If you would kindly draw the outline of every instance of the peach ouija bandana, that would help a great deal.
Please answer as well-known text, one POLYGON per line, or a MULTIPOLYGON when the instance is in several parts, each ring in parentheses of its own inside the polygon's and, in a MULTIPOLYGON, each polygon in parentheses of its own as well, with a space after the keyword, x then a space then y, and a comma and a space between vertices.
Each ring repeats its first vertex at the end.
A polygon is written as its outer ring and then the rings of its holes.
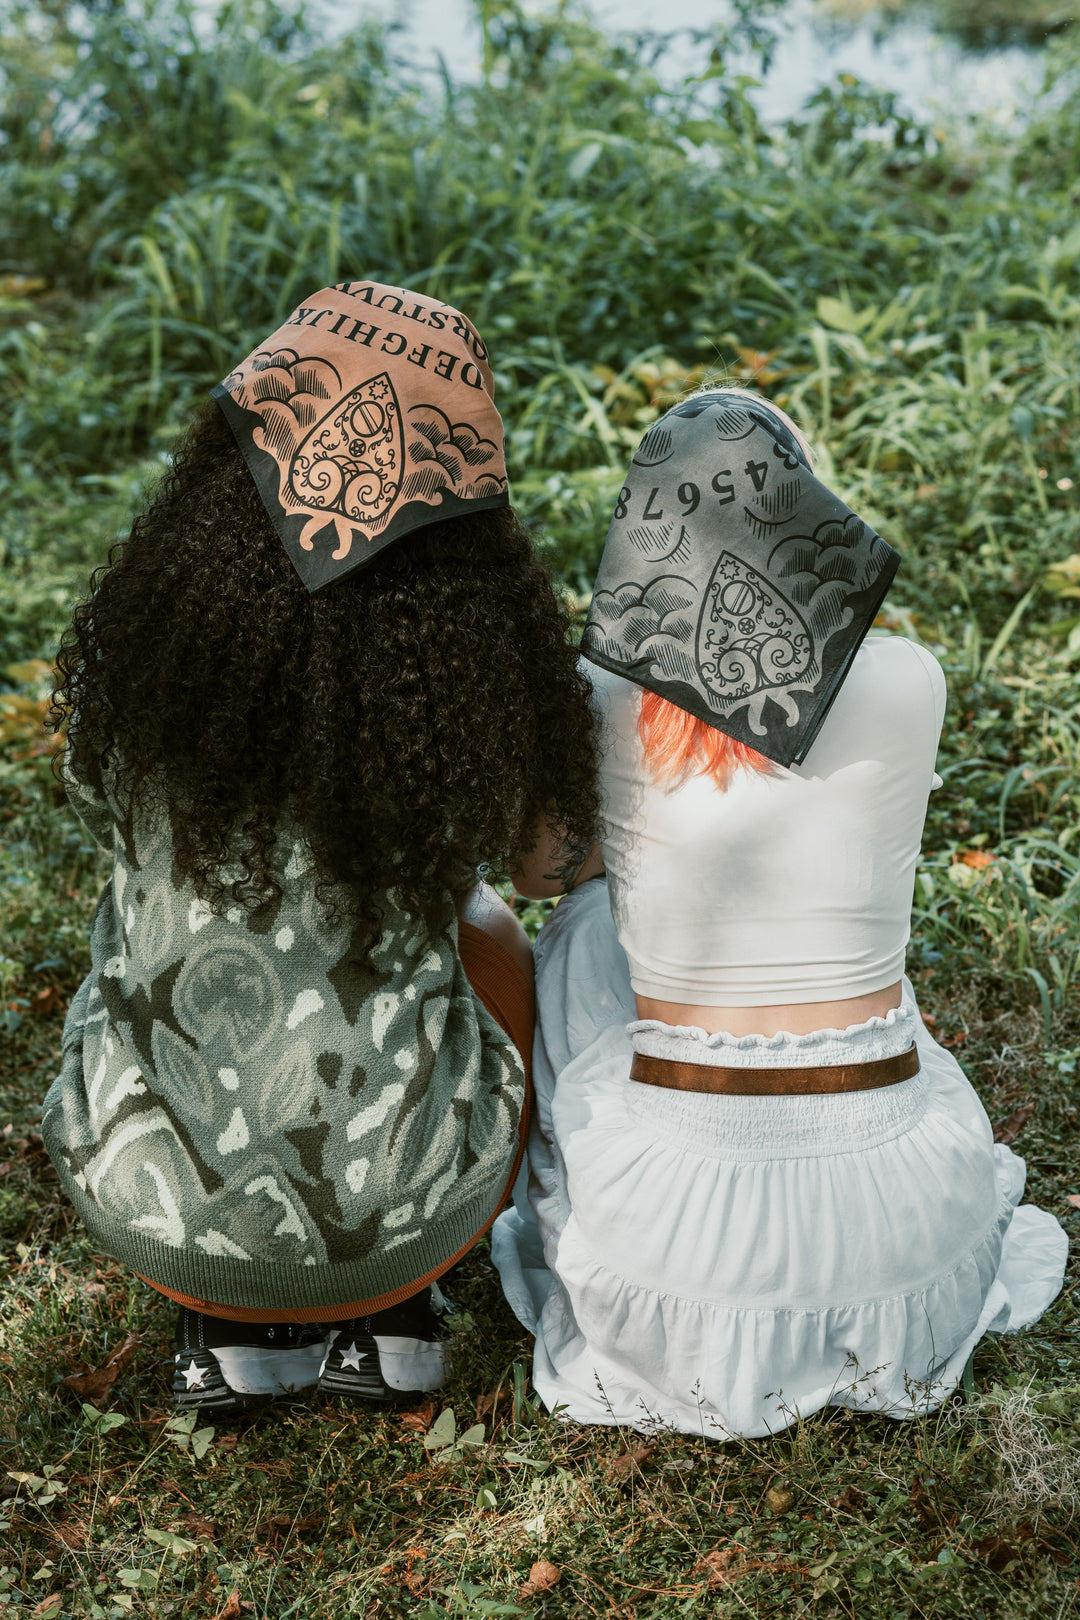
POLYGON ((755 395, 706 390, 675 407, 649 429, 636 451, 618 497, 580 647, 585 657, 641 685, 783 766, 803 761, 884 598, 899 563, 899 554, 812 473, 803 449, 780 417, 755 395))
POLYGON ((467 512, 509 504, 502 424, 496 408, 487 351, 474 326, 455 309, 428 296, 372 282, 346 281, 315 293, 213 390, 247 463, 269 515, 301 579, 312 592, 364 565, 392 542, 425 525, 467 512))

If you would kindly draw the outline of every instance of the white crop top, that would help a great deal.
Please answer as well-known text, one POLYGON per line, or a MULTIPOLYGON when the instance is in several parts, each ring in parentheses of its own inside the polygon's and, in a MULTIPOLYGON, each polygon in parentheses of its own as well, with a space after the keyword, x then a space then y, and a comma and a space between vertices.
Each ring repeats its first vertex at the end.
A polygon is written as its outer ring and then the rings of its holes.
POLYGON ((604 855, 618 936, 628 957, 632 987, 642 996, 678 1003, 717 1006, 764 1006, 846 999, 888 987, 903 975, 915 874, 929 791, 940 784, 933 767, 947 699, 944 678, 935 657, 906 638, 874 636, 863 643, 805 761, 769 776, 739 768, 723 792, 705 775, 690 776, 672 790, 656 783, 645 763, 637 732, 641 692, 634 683, 583 661, 603 722, 601 781, 604 855))

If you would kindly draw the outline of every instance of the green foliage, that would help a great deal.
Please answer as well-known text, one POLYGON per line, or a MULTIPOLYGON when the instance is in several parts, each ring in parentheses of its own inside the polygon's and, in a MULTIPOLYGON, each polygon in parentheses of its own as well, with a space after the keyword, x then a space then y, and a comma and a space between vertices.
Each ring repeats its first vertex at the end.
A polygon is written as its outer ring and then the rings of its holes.
MULTIPOLYGON (((1066 35, 1047 57, 1047 87, 1019 131, 920 125, 895 97, 845 78, 823 88, 782 131, 764 127, 731 60, 732 37, 768 56, 770 6, 739 0, 729 34, 702 40, 697 72, 675 86, 659 71, 657 42, 613 43, 573 4, 528 12, 514 0, 483 0, 483 81, 475 86, 416 76, 392 31, 368 24, 332 44, 274 0, 235 0, 214 10, 178 0, 116 0, 83 8, 0 0, 5 46, 0 88, 0 567, 0 1107, 17 1127, 0 1184, 0 1225, 10 1263, 0 1315, 0 1474, 10 1468, 0 1602, 47 1614, 218 1613, 234 1590, 266 1616, 575 1613, 985 1617, 1070 1614, 1079 1570, 1064 1528, 1075 1506, 1075 1306, 1067 1295, 1030 1334, 978 1347, 968 1406, 907 1427, 831 1413, 773 1440, 732 1447, 562 1428, 527 1389, 528 1344, 506 1312, 482 1251, 458 1279, 457 1375, 434 1427, 403 1429, 395 1415, 297 1406, 231 1437, 168 1415, 166 1321, 159 1299, 117 1268, 96 1270, 33 1135, 33 1112, 55 1070, 63 1008, 85 970, 85 929, 103 874, 100 858, 64 805, 41 726, 56 635, 162 468, 191 407, 305 292, 349 273, 417 286, 468 308, 492 345, 518 504, 579 611, 584 609, 625 461, 647 423, 703 379, 732 378, 775 396, 809 431, 825 476, 899 546, 905 561, 881 627, 922 638, 946 663, 951 699, 917 887, 910 965, 923 1003, 1008 1132, 1023 1129, 1031 1195, 1073 1223, 1080 972, 1080 470, 1074 449, 1080 408, 1080 55, 1066 35), (65 1399, 60 1382, 121 1326, 146 1347, 108 1412, 65 1399), (527 1591, 536 1558, 563 1570, 551 1590, 527 1591)), ((531 930, 550 907, 521 908, 531 930)))

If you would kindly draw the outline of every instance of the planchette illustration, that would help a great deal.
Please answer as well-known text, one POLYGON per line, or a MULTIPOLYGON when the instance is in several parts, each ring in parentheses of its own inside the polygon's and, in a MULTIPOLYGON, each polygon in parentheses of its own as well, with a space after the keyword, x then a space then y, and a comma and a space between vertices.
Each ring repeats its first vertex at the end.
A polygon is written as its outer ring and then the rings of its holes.
POLYGON ((404 439, 400 406, 390 376, 384 372, 363 381, 317 423, 297 447, 288 469, 287 485, 290 496, 314 513, 305 525, 298 542, 306 550, 313 549, 313 536, 332 520, 338 536, 338 548, 332 554, 336 561, 345 557, 353 545, 354 525, 370 531, 383 527, 399 495, 404 459, 404 439))
POLYGON ((722 710, 756 699, 755 708, 770 694, 779 692, 810 675, 814 657, 813 639, 802 617, 772 583, 735 555, 724 550, 718 560, 705 593, 697 634, 697 659, 702 679, 722 710))

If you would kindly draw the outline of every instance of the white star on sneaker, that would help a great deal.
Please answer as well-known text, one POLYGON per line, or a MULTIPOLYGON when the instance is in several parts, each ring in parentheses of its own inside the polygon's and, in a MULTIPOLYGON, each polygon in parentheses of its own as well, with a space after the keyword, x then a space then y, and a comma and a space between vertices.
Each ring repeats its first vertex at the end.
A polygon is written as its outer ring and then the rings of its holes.
POLYGON ((360 1361, 366 1356, 367 1352, 360 1352, 354 1341, 347 1351, 342 1352, 342 1368, 350 1368, 358 1371, 360 1367, 360 1361))
POLYGON ((197 1363, 193 1360, 182 1372, 186 1380, 189 1391, 203 1386, 205 1378, 205 1371, 199 1368, 197 1363))

